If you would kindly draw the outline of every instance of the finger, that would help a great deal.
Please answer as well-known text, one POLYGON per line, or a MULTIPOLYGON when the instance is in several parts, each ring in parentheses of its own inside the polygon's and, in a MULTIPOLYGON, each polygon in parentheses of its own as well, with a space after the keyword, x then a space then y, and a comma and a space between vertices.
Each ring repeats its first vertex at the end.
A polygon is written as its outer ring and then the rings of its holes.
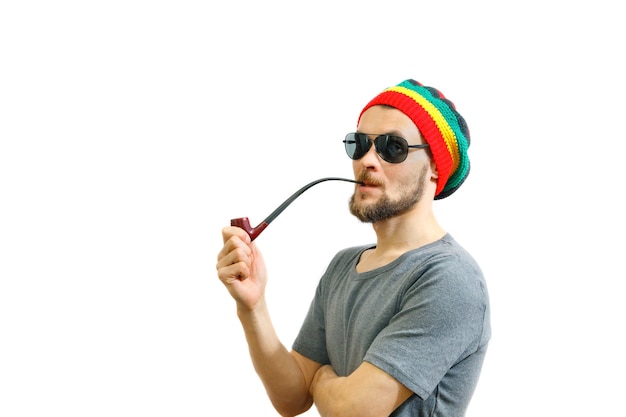
POLYGON ((249 243, 249 235, 246 240, 247 233, 241 229, 234 227, 225 227, 222 231, 224 242, 224 246, 219 252, 217 257, 218 261, 227 256, 228 254, 237 249, 242 249, 245 254, 250 254, 251 250, 249 243), (243 235, 240 233, 243 232, 243 235))
POLYGON ((224 247, 220 253, 216 266, 218 269, 224 267, 232 265, 241 262, 248 264, 250 264, 252 259, 252 252, 250 248, 246 246, 233 246, 229 244, 224 247))
POLYGON ((246 231, 239 227, 233 226, 227 226, 222 229, 222 235, 224 244, 231 238, 236 236, 237 237, 247 244, 249 244, 251 241, 250 237, 246 231))
POLYGON ((247 279, 250 275, 250 269, 248 264, 244 262, 239 262, 228 265, 222 266, 217 268, 217 274, 220 280, 225 284, 231 284, 236 281, 242 281, 247 279))
POLYGON ((237 236, 232 236, 227 242, 218 256, 216 267, 219 279, 226 283, 230 283, 235 279, 242 280, 247 279, 250 275, 251 265, 253 258, 252 249, 246 244, 240 240, 237 236))

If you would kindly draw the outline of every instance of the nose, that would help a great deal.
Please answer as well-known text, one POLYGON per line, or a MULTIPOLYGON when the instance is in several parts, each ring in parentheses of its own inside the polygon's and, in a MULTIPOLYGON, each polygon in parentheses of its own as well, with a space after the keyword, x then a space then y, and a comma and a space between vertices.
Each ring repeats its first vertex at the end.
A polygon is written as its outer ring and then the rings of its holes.
POLYGON ((367 152, 359 159, 353 162, 356 164, 368 169, 372 169, 376 167, 380 167, 382 160, 376 149, 375 145, 373 141, 370 141, 371 145, 367 152))

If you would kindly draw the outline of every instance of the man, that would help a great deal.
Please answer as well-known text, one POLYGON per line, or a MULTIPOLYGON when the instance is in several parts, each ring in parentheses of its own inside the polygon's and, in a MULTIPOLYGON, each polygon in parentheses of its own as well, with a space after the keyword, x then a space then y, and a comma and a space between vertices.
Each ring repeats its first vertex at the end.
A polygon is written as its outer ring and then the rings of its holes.
POLYGON ((302 327, 290 351, 281 344, 270 320, 264 294, 267 276, 261 253, 244 230, 233 226, 222 229, 224 245, 218 256, 218 276, 236 301, 238 316, 244 330, 253 364, 276 410, 285 417, 306 412, 314 403, 321 416, 464 416, 477 383, 490 336, 489 305, 487 290, 481 270, 474 260, 438 223, 433 212, 433 200, 450 196, 459 188, 469 173, 468 147, 471 141, 465 122, 452 103, 437 90, 408 79, 396 86, 386 89, 367 104, 360 114, 356 133, 348 134, 344 140, 346 151, 352 159, 355 179, 359 181, 350 202, 350 212, 364 222, 371 222, 376 235, 376 244, 341 250, 333 259, 321 279, 302 327))

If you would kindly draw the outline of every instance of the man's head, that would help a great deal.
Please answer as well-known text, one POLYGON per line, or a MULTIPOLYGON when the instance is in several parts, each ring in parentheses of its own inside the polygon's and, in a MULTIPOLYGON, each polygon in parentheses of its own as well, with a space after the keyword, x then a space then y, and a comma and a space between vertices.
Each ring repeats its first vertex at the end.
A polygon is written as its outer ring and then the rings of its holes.
POLYGON ((366 110, 360 119, 357 132, 346 136, 346 150, 353 160, 353 166, 356 180, 363 183, 357 187, 350 201, 350 212, 363 222, 376 223, 402 215, 412 210, 426 196, 432 201, 435 193, 438 174, 422 135, 410 118, 399 110, 390 106, 376 105, 366 110))
MULTIPOLYGON (((470 136, 468 127, 464 119, 457 111, 454 104, 435 88, 425 86, 414 80, 409 79, 393 87, 387 88, 368 103, 363 109, 359 117, 359 122, 364 113, 373 106, 384 105, 392 107, 399 110, 411 119, 428 145, 438 173, 437 186, 434 199, 440 199, 444 198, 455 192, 462 184, 469 174, 470 164, 467 152, 470 144, 470 136)), ((381 133, 379 132, 363 132, 367 133, 381 133)))

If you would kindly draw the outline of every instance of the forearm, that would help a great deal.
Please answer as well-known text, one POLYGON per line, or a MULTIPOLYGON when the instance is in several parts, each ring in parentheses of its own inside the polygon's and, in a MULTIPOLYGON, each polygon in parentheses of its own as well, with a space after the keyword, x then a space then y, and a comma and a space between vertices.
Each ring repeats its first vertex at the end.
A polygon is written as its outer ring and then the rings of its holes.
POLYGON ((362 417, 388 416, 403 402, 412 394, 409 390, 383 371, 368 363, 365 362, 350 375, 345 377, 338 376, 330 365, 322 366, 316 373, 311 384, 310 389, 317 409, 322 417, 332 417, 336 416, 347 417, 355 416, 362 417))
POLYGON ((241 322, 249 348, 250 354, 254 367, 262 382, 272 403, 278 412, 284 416, 300 414, 310 408, 312 401, 303 372, 294 358, 279 340, 272 323, 266 306, 263 301, 254 311, 238 310, 238 316, 241 322))
POLYGON ((313 397, 316 408, 322 417, 343 416, 348 417, 352 415, 359 416, 358 411, 350 404, 351 398, 347 391, 347 377, 338 377, 331 366, 327 365, 320 368, 316 374, 311 385, 310 390, 313 397), (347 414, 352 410, 355 414, 347 414))

